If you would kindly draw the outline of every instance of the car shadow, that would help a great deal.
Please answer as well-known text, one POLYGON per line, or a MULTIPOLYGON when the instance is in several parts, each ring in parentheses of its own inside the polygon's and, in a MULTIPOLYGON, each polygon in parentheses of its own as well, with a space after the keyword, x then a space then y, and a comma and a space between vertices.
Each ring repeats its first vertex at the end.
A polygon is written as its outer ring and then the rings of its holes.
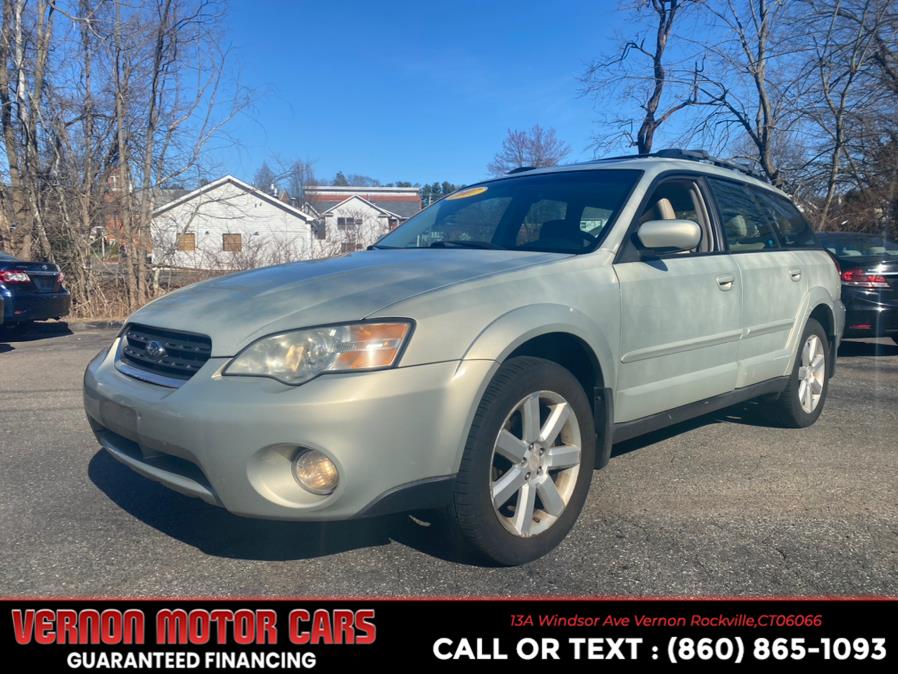
POLYGON ((223 509, 182 495, 137 474, 100 449, 91 460, 88 469, 89 479, 113 502, 131 515, 162 533, 213 556, 253 561, 283 561, 318 558, 358 549, 385 545, 394 541, 440 559, 466 564, 476 564, 442 534, 440 523, 435 513, 423 512, 415 515, 401 514, 345 521, 320 523, 261 520, 236 516, 223 509))
POLYGON ((7 343, 0 343, 0 354, 15 350, 13 346, 7 343))
POLYGON ((898 345, 894 344, 891 340, 887 341, 880 340, 876 341, 846 341, 841 342, 838 354, 838 358, 868 357, 898 356, 898 345))
POLYGON ((11 329, 7 326, 0 326, 0 337, 2 337, 3 341, 11 343, 35 341, 48 338, 69 335, 73 334, 67 323, 63 321, 44 322, 34 323, 23 329, 11 329))

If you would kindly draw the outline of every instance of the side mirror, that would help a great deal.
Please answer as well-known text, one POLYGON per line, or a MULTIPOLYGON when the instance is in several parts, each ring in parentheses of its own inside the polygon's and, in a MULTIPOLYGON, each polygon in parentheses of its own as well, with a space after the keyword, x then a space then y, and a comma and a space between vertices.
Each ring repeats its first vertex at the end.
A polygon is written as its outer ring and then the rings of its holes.
POLYGON ((694 249, 700 244, 702 232, 699 225, 694 221, 683 219, 672 219, 670 220, 652 220, 642 223, 637 230, 637 235, 642 245, 646 248, 656 250, 680 251, 694 249))

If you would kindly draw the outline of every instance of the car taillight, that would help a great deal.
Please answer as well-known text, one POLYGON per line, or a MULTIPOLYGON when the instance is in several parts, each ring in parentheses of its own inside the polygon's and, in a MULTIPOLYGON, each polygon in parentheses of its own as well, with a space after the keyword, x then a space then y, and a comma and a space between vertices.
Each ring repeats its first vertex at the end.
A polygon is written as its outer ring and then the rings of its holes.
POLYGON ((888 288, 889 284, 884 276, 880 274, 870 273, 863 269, 850 269, 842 272, 840 276, 843 284, 848 286, 875 289, 878 288, 888 288))
POLYGON ((27 273, 21 270, 0 270, 0 282, 10 284, 22 284, 29 283, 31 280, 27 273))

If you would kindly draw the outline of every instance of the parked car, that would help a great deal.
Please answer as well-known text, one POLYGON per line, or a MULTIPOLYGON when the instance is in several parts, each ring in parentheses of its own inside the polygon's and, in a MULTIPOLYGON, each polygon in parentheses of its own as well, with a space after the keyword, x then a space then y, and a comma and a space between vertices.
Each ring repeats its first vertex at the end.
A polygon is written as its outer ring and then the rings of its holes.
POLYGON ((837 258, 841 267, 842 299, 846 307, 846 325, 844 338, 889 337, 898 344, 898 242, 876 235, 842 232, 827 232, 818 234, 818 241, 837 258))
POLYGON ((69 314, 71 304, 71 296, 63 284, 64 276, 56 264, 41 262, 26 262, 0 250, 0 305, 3 309, 3 316, 0 322, 5 330, 10 331, 23 330, 35 321, 53 318, 58 319, 69 314))
POLYGON ((416 215, 366 252, 239 273, 198 284, 161 297, 133 314, 113 344, 90 363, 84 377, 84 403, 101 447, 142 475, 240 515, 298 520, 336 520, 427 508, 443 509, 455 538, 480 555, 502 564, 521 564, 547 553, 568 534, 586 498, 594 468, 607 464, 613 443, 759 396, 775 421, 799 428, 813 423, 822 411, 844 317, 836 266, 787 196, 766 183, 697 152, 669 152, 521 172, 460 190, 416 215))

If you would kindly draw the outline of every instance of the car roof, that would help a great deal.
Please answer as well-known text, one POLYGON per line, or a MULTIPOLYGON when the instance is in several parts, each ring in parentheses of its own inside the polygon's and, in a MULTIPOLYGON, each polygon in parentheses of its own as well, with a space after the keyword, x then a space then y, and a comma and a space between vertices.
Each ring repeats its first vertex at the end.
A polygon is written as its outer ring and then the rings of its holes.
POLYGON ((634 156, 630 157, 619 157, 551 167, 522 169, 497 179, 575 171, 603 170, 614 169, 639 169, 654 176, 664 172, 677 170, 701 173, 737 181, 770 191, 791 200, 788 194, 766 182, 739 170, 723 167, 703 160, 650 156, 634 156))

